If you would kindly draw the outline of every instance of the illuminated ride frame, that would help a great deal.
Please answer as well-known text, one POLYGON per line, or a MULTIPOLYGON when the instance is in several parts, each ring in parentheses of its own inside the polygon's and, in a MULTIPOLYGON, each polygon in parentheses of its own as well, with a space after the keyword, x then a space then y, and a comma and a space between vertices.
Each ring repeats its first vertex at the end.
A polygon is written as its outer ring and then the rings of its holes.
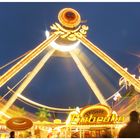
MULTIPOLYGON (((57 40, 71 43, 76 44, 74 43, 80 42, 84 44, 91 52, 95 54, 102 60, 107 64, 125 79, 129 84, 130 85, 134 86, 137 91, 140 91, 140 81, 137 79, 106 54, 86 38, 87 30, 88 30, 88 26, 84 25, 80 25, 81 21, 81 18, 78 12, 73 9, 69 8, 64 8, 66 9, 63 9, 59 12, 58 17, 59 23, 56 23, 49 27, 51 28, 51 29, 49 38, 45 40, 34 49, 31 51, 24 57, 12 67, 2 75, 0 77, 0 87, 1 87, 13 77, 28 64, 47 48, 50 46, 48 45, 52 46, 52 43, 57 42, 57 40)), ((21 84, 16 91, 14 91, 12 96, 0 110, 2 112, 1 115, 6 112, 9 108, 21 94, 24 90, 37 74, 48 60, 53 54, 54 53, 56 49, 52 47, 51 49, 41 60, 35 67, 27 76, 26 78, 21 84)), ((76 55, 73 50, 68 51, 74 60, 78 68, 90 87, 96 96, 100 103, 108 106, 108 104, 98 88, 93 80, 90 76, 85 68, 82 64, 78 57, 76 55)), ((72 109, 59 109, 58 110, 65 111, 71 111, 72 109)), ((70 47, 66 45, 64 49, 70 47)), ((60 46, 59 50, 62 50, 61 46, 60 46)))

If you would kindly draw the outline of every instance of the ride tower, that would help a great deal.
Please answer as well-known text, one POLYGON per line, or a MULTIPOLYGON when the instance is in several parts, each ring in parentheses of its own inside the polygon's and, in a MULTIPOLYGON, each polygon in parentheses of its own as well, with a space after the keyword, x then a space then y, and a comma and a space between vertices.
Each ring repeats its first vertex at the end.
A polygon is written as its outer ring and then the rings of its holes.
MULTIPOLYGON (((102 94, 94 81, 91 77, 86 69, 79 59, 74 51, 74 50, 79 43, 81 43, 108 65, 114 70, 139 92, 140 92, 140 83, 139 79, 137 79, 127 71, 100 49, 86 38, 87 34, 88 29, 89 30, 88 26, 84 25, 81 24, 81 17, 79 13, 75 10, 71 8, 65 8, 60 11, 58 15, 58 19, 59 23, 55 23, 49 27, 51 29, 48 33, 48 38, 45 40, 35 48, 28 53, 18 62, 2 75, 0 77, 0 87, 1 87, 5 84, 20 71, 33 60, 41 53, 47 48, 52 45, 52 47, 49 51, 40 61, 34 68, 27 76, 17 89, 18 90, 14 91, 11 89, 10 90, 14 93, 4 106, 0 110, 2 113, 6 113, 6 112, 10 106, 14 103, 17 98, 17 97, 21 97, 21 94, 34 78, 42 68, 44 65, 54 53, 57 50, 69 53, 70 55, 73 59, 84 78, 91 89, 96 96, 100 103, 104 105, 109 106, 106 100, 102 94), (54 43, 58 45, 53 45, 54 43)), ((48 109, 66 111, 70 111, 73 109, 50 108, 48 109)))

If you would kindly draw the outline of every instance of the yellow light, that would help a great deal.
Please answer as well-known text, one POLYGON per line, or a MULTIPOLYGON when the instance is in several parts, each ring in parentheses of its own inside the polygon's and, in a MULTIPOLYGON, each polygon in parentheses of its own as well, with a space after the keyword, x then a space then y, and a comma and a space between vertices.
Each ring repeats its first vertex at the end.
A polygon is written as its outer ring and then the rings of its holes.
MULTIPOLYGON (((33 101, 30 99, 20 94, 19 96, 18 94, 18 98, 22 99, 23 101, 27 101, 26 102, 39 107, 46 108, 50 110, 64 111, 73 111, 74 109, 60 108, 56 107, 58 108, 54 107, 52 107, 41 104, 37 102, 33 101)), ((12 89, 8 87, 9 91, 14 94, 15 92, 15 90, 14 92, 12 87, 12 89)), ((80 109, 80 108, 79 107, 79 109, 80 109)))
POLYGON ((81 73, 90 87, 93 92, 96 96, 100 102, 100 103, 108 106, 108 104, 102 94, 97 86, 97 85, 93 79, 91 77, 88 72, 79 59, 76 55, 75 52, 71 51, 70 53, 73 59, 81 73))
POLYGON ((6 138, 6 134, 4 133, 2 133, 0 138, 6 138))
MULTIPOLYGON (((12 96, 3 107, 2 109, 1 107, 1 112, 5 113, 8 109, 15 101, 17 98, 23 91, 33 79, 45 64, 55 51, 54 49, 51 49, 41 60, 32 71, 29 75, 23 82, 12 96)), ((4 114, 0 114, 0 119, 1 117, 1 116, 4 114)))
POLYGON ((82 116, 87 112, 91 110, 102 109, 106 111, 107 112, 107 116, 109 116, 111 112, 110 113, 110 109, 109 106, 99 105, 93 106, 95 105, 91 106, 87 108, 85 108, 85 109, 81 111, 80 115, 82 116))
POLYGON ((77 36, 81 42, 82 43, 92 52, 95 54, 108 65, 113 69, 119 74, 126 79, 129 83, 133 85, 138 92, 140 92, 140 82, 139 80, 134 77, 136 76, 131 75, 126 69, 125 71, 123 67, 122 67, 115 61, 105 53, 101 50, 95 45, 86 38, 83 36, 78 36, 78 33, 77 36))
MULTIPOLYGON (((64 45, 60 45, 53 41, 53 42, 50 43, 51 46, 55 49, 63 52, 67 52, 73 50, 79 46, 80 42, 81 41, 78 41, 71 45, 66 46, 64 45)), ((47 30, 46 29, 45 36, 46 34, 46 39, 48 39, 50 35, 49 31, 47 30)))
POLYGON ((117 112, 113 110, 112 113, 112 114, 116 114, 114 115, 118 116, 117 112))
POLYGON ((52 132, 52 128, 51 127, 48 129, 48 133, 51 133, 52 132))
POLYGON ((8 70, 1 76, 0 77, 0 87, 1 87, 7 82, 21 70, 35 58, 48 47, 51 42, 59 37, 59 33, 57 34, 52 34, 48 39, 44 41, 40 44, 34 49, 31 51, 24 57, 19 61, 12 67, 8 70))
POLYGON ((8 118, 12 118, 10 116, 5 113, 1 111, 0 110, 0 114, 8 118))
POLYGON ((72 28, 76 27, 80 24, 81 20, 80 14, 75 10, 71 8, 65 8, 61 10, 58 15, 58 19, 59 21, 62 25, 63 26, 67 27, 68 28, 72 28), (73 16, 70 16, 71 15, 73 16))

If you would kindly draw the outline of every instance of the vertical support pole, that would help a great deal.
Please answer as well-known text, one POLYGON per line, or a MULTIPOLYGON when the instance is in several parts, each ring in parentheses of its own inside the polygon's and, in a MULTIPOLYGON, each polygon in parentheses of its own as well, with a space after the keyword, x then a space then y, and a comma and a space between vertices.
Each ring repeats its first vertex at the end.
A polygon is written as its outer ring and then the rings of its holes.
POLYGON ((71 51, 70 53, 75 62, 81 73, 90 87, 93 92, 96 96, 100 103, 108 106, 107 102, 106 101, 100 91, 96 84, 91 77, 81 62, 75 54, 75 53, 71 51))
MULTIPOLYGON (((30 73, 27 77, 15 92, 12 96, 3 107, 2 109, 1 107, 1 112, 4 112, 5 113, 8 109, 15 101, 17 98, 23 91, 33 79, 42 68, 44 65, 54 52, 56 50, 52 49, 41 59, 41 60, 36 66, 30 73)), ((1 118, 1 114, 0 116, 1 118)))

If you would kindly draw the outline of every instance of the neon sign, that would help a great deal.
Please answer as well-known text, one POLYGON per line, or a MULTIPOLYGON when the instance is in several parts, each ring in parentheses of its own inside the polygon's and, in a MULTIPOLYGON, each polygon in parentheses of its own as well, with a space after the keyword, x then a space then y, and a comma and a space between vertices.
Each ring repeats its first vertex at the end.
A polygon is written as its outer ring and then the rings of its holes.
POLYGON ((107 124, 118 123, 122 123, 124 121, 124 117, 122 116, 118 116, 116 113, 112 112, 111 108, 108 107, 103 105, 92 105, 94 106, 87 107, 82 109, 79 114, 71 114, 71 124, 87 124, 85 125, 90 124, 107 124))
POLYGON ((120 123, 124 121, 124 117, 122 116, 118 116, 114 114, 110 115, 112 116, 100 117, 96 117, 93 115, 91 115, 87 117, 82 117, 78 115, 75 114, 74 116, 73 114, 71 120, 72 124, 78 123, 76 124, 96 124, 105 123, 103 124, 108 123, 120 123))

